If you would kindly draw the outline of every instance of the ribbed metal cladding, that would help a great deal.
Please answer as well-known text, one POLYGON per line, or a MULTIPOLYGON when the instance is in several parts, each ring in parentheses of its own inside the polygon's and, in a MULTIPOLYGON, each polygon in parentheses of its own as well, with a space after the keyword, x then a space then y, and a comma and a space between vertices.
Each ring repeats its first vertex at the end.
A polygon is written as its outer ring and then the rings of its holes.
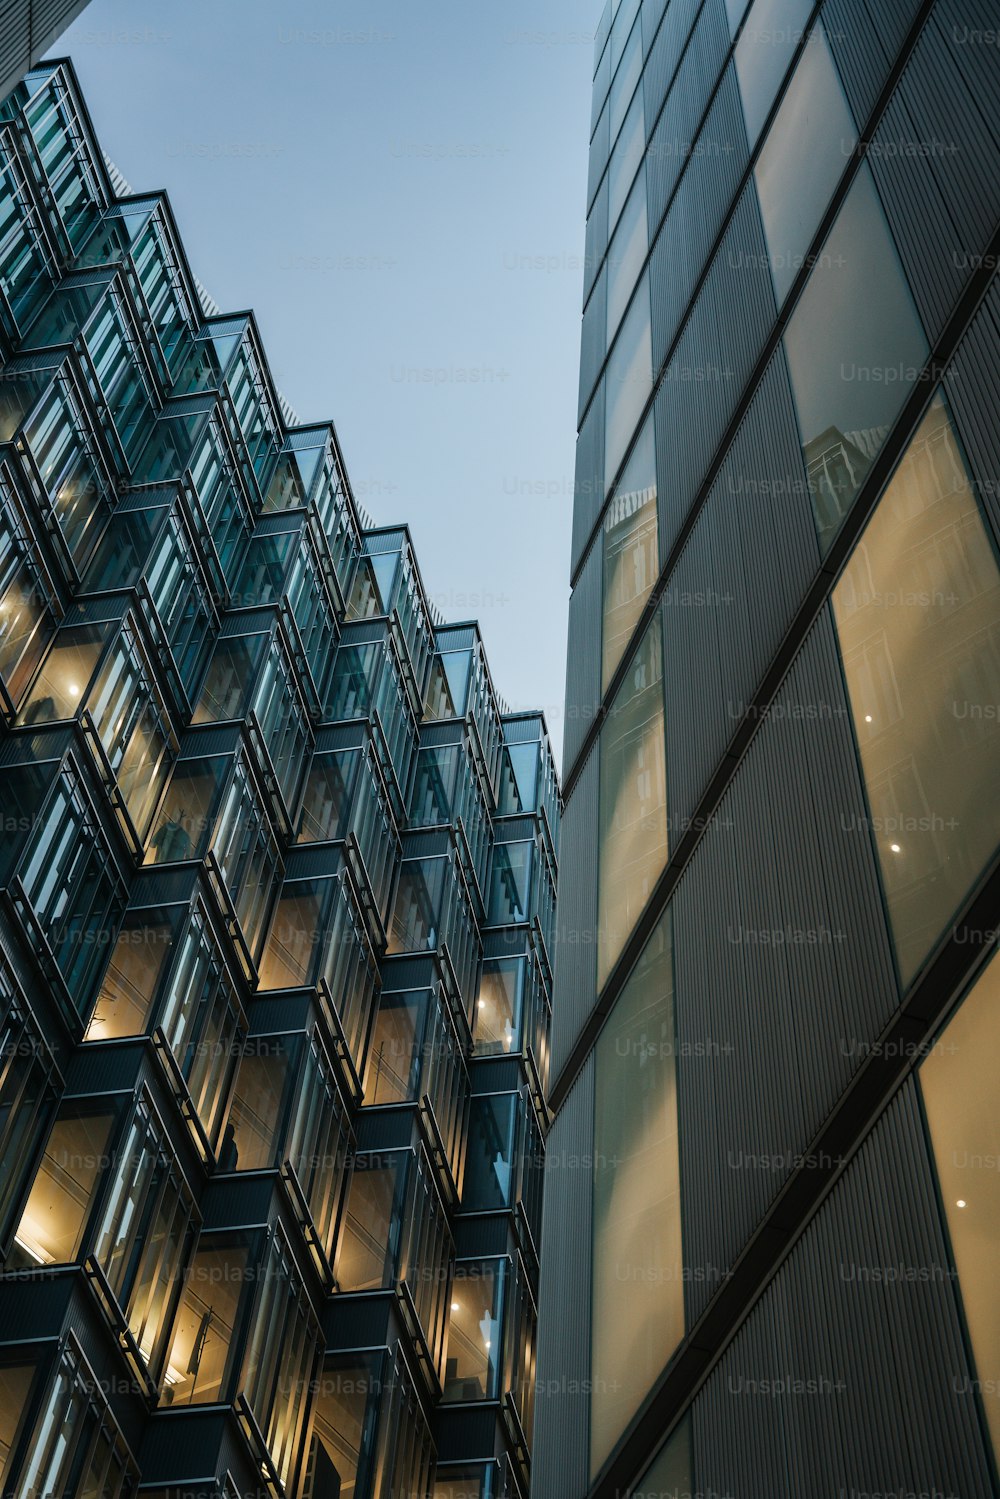
POLYGON ((783 350, 773 356, 671 578, 664 597, 665 676, 668 800, 672 827, 685 825, 735 729, 744 706, 763 675, 819 563, 820 556, 783 350))
POLYGON ((590 1289, 592 1254, 592 1188, 586 1174, 592 1173, 595 1063, 590 1055, 549 1134, 546 1152, 546 1177, 542 1227, 535 1430, 531 1491, 533 1499, 582 1499, 589 1486, 590 1289))
MULTIPOLYGON (((940 1, 922 33, 868 152, 911 284, 930 336, 939 333, 960 291, 988 247, 1000 216, 1000 180, 995 169, 996 152, 1000 147, 1000 67, 983 72, 978 54, 984 49, 959 41, 965 30, 976 26, 976 7, 963 2, 962 7, 940 1), (993 150, 983 150, 984 136, 992 142, 993 150)), ((986 28, 985 6, 979 6, 978 22, 986 28)))
POLYGON ((973 1397, 961 1391, 969 1370, 913 1078, 909 1079, 890 1105, 721 1360, 692 1410, 697 1492, 723 1495, 794 1495, 798 1499, 830 1499, 830 1495, 919 1494, 988 1499, 994 1492, 973 1397), (779 1399, 753 1383, 780 1379, 804 1380, 800 1391, 779 1399))
POLYGON ((991 520, 1000 545, 1000 432, 996 420, 996 393, 1000 388, 1000 280, 995 279, 946 376, 944 384, 963 444, 980 483, 979 496, 991 520))
POLYGON ((755 188, 751 180, 741 196, 711 268, 674 351, 656 397, 657 468, 659 496, 660 556, 667 557, 737 404, 775 318, 775 302, 755 188))
POLYGON ((581 339, 578 422, 582 420, 601 369, 607 349, 607 270, 606 265, 602 270, 584 312, 581 339))
POLYGON ((84 8, 88 0, 10 0, 0 6, 0 101, 4 98, 25 71, 41 58, 55 39, 84 8))
POLYGON ((857 121, 862 124, 871 112, 886 79, 891 65, 919 9, 921 0, 827 0, 821 13, 828 40, 840 70, 846 92, 857 121))
POLYGON ((590 148, 588 176, 587 201, 588 212, 593 203, 602 174, 607 163, 609 151, 610 117, 608 105, 606 104, 600 117, 590 148))
POLYGON ((732 1264, 789 1173, 794 1154, 803 1152, 899 1003, 852 732, 829 613, 824 612, 805 643, 674 896, 674 941, 678 1006, 681 1172, 689 1319, 701 1312, 718 1283, 716 1273, 732 1264))
POLYGON ((657 32, 667 6, 668 0, 643 0, 641 9, 642 23, 642 37, 644 58, 648 58, 655 41, 657 32))
POLYGON ((647 184, 649 222, 657 225, 688 158, 690 146, 724 62, 730 42, 724 0, 705 0, 685 52, 684 48, 692 21, 698 8, 693 0, 672 0, 644 73, 644 102, 647 131, 650 135, 647 184), (652 125, 665 98, 665 105, 654 130, 652 125))
POLYGON ((586 542, 598 517, 604 498, 605 390, 603 381, 598 389, 579 434, 576 451, 575 488, 572 539, 571 573, 575 573, 581 559, 586 542))
POLYGON ((652 312, 654 367, 661 363, 679 327, 716 235, 719 231, 749 158, 734 66, 729 65, 698 138, 698 151, 688 162, 656 242, 650 261, 650 296, 652 312))
POLYGON ((595 947, 598 874, 597 835, 599 797, 599 744, 594 744, 563 814, 560 838, 560 896, 558 908, 552 1032, 552 1077, 557 1077, 585 1020, 596 1000, 596 951, 595 947))
POLYGON ((566 698, 564 726, 563 780, 574 763, 600 702, 602 610, 603 550, 599 536, 590 550, 570 600, 569 611, 569 647, 567 661, 566 698))

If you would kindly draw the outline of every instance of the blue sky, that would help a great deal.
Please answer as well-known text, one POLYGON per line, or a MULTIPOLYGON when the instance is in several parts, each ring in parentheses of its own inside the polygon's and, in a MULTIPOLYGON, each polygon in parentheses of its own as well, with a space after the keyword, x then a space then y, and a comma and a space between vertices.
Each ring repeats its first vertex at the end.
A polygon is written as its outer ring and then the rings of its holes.
POLYGON ((72 57, 102 143, 136 190, 167 188, 195 272, 224 309, 255 308, 277 384, 304 420, 335 419, 356 493, 378 523, 410 522, 427 590, 448 618, 480 618, 497 687, 515 706, 544 706, 557 744, 561 739, 592 40, 600 6, 583 0, 505 0, 497 6, 441 0, 170 0, 94 0, 54 48, 72 57))

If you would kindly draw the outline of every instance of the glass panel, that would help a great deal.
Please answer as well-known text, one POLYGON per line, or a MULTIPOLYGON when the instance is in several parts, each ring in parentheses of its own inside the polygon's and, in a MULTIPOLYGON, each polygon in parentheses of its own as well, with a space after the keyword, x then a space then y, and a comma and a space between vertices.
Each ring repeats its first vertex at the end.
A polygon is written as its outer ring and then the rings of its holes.
POLYGON ((377 1372, 376 1354, 353 1358, 328 1361, 319 1381, 303 1488, 303 1499, 357 1499, 369 1491, 367 1479, 372 1461, 376 1426, 383 1383, 377 1372))
POLYGON ((175 862, 202 856, 207 849, 215 823, 215 809, 219 791, 233 763, 231 758, 219 756, 208 759, 183 760, 176 765, 156 819, 155 827, 145 857, 146 864, 175 862))
POLYGON ((159 979, 173 951, 181 912, 157 920, 150 912, 137 912, 129 915, 117 939, 84 1039, 89 1041, 139 1035, 146 1029, 159 979))
POLYGON ((21 722, 30 725, 74 717, 78 711, 112 626, 104 624, 64 629, 59 633, 35 682, 21 716, 21 722))
POLYGON ((642 72, 642 27, 634 24, 612 83, 610 93, 610 139, 614 141, 622 124, 629 104, 642 72))
POLYGON ((274 1166, 283 1123, 282 1102, 294 1058, 281 1037, 250 1039, 240 1062, 229 1119, 219 1160, 219 1168, 223 1171, 267 1169, 274 1166))
POLYGON ((35 1370, 32 1364, 0 1366, 0 1481, 7 1477, 7 1466, 10 1454, 16 1442, 35 1370))
POLYGON ((107 1161, 107 1147, 114 1121, 111 1113, 83 1117, 70 1105, 66 1105, 53 1127, 39 1168, 15 1235, 16 1257, 22 1265, 72 1263, 79 1252, 97 1181, 107 1161))
POLYGON ((811 0, 756 0, 735 48, 734 57, 742 96, 749 143, 752 149, 797 46, 801 40, 812 6, 811 0))
POLYGON ((802 264, 817 227, 856 142, 856 129, 821 24, 817 22, 797 65, 754 170, 777 299, 780 306, 802 264))
POLYGON ((594 1212, 591 1372, 591 1471, 600 1467, 684 1334, 684 1319, 671 931, 669 909, 647 944, 597 1042, 595 1063, 594 1212))
POLYGON ((263 633, 255 635, 221 640, 217 646, 192 723, 239 720, 244 717, 249 696, 262 657, 270 637, 263 633))
POLYGON ((451 1469, 438 1471, 433 1492, 433 1499, 490 1499, 489 1476, 484 1466, 457 1472, 451 1469))
POLYGON ((833 605, 887 902, 903 981, 908 983, 1000 840, 1000 573, 943 400, 938 395, 907 450, 833 594, 833 605))
POLYGON ((647 204, 645 174, 640 173, 626 205, 608 253, 607 316, 607 341, 609 346, 613 339, 646 256, 648 248, 647 204))
POLYGON ((490 884, 488 918, 489 924, 505 924, 526 922, 530 915, 530 897, 534 844, 528 842, 495 845, 490 884))
POLYGON ((377 1105, 409 1101, 415 1098, 421 1071, 424 1028, 429 996, 427 990, 410 993, 385 993, 381 995, 372 1044, 365 1093, 365 1102, 377 1105))
POLYGON ((504 1262, 488 1263, 482 1266, 457 1265, 452 1289, 444 1383, 444 1401, 449 1402, 474 1401, 493 1398, 497 1395, 500 1352, 500 1334, 504 1273, 504 1262))
POLYGON ((609 226, 613 228, 624 204, 637 171, 641 165, 645 149, 645 123, 643 91, 640 87, 636 92, 617 141, 612 152, 608 172, 609 226))
POLYGON ((944 1207, 980 1389, 995 1451, 1000 1455, 1000 1280, 997 1275, 997 1245, 1000 1240, 1000 1122, 995 1101, 1000 1011, 1000 960, 994 955, 920 1067, 920 1077, 944 1207))
POLYGON ((662 630, 661 616, 657 614, 642 640, 627 675, 612 704, 600 738, 599 882, 597 947, 598 987, 602 986, 644 907, 667 858, 667 826, 662 630))
POLYGON ((498 814, 502 816, 536 811, 537 806, 539 760, 542 745, 533 743, 505 746, 502 759, 500 792, 498 800, 498 814))
POLYGON ((658 575, 657 493, 654 419, 650 413, 607 511, 603 525, 603 589, 602 694, 606 691, 658 575))
POLYGON ((484 961, 475 1017, 475 1050, 477 1055, 509 1053, 519 1042, 521 1000, 524 983, 525 958, 484 961))
POLYGON ((163 1398, 165 1404, 183 1405, 215 1402, 225 1398, 227 1369, 243 1286, 249 1282, 247 1271, 249 1252, 246 1246, 214 1247, 204 1244, 194 1256, 184 1278, 184 1294, 175 1318, 171 1348, 167 1364, 163 1398))
POLYGON ((928 346, 867 164, 862 166, 789 320, 785 346, 821 543, 825 550, 858 491, 891 425, 923 366, 928 346))
POLYGON ((484 1095, 471 1098, 468 1133, 468 1150, 462 1200, 463 1211, 499 1211, 512 1206, 512 1186, 514 1179, 519 1098, 517 1094, 484 1095))
POLYGON ((606 430, 605 487, 610 486, 633 436, 640 415, 652 390, 652 352, 648 276, 644 276, 610 357, 606 373, 606 430))
POLYGON ((355 749, 329 755, 317 755, 312 764, 305 790, 298 828, 298 842, 335 840, 346 836, 348 816, 361 758, 361 750, 355 749))
POLYGON ((674 1432, 657 1458, 643 1476, 631 1499, 690 1499, 694 1489, 690 1417, 686 1417, 674 1432))
POLYGON ((377 1289, 386 1284, 393 1271, 399 1238, 398 1206, 394 1213, 399 1181, 400 1162, 395 1159, 384 1165, 385 1157, 358 1158, 355 1162, 336 1265, 336 1276, 339 1287, 345 1291, 377 1289))
POLYGON ((391 925, 388 949, 390 953, 436 949, 440 935, 438 928, 447 862, 444 857, 421 860, 408 860, 402 864, 391 925))

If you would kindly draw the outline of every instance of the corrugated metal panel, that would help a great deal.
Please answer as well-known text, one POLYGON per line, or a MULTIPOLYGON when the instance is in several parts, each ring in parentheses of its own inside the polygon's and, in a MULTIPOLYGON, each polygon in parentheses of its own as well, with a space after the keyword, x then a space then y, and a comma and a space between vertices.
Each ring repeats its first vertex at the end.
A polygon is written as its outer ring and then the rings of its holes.
POLYGON ((647 135, 651 137, 655 121, 681 68, 689 67, 689 58, 683 56, 697 18, 697 28, 691 42, 693 54, 698 54, 703 41, 698 33, 703 28, 715 31, 719 12, 724 10, 722 0, 708 0, 699 13, 699 0, 672 0, 650 50, 644 68, 644 105, 647 135))
POLYGON ((877 4, 869 4, 867 0, 827 0, 822 11, 824 26, 857 122, 863 125, 868 118, 888 75, 891 61, 895 57, 919 7, 920 0, 877 0, 877 4))
MULTIPOLYGON (((960 41, 976 22, 967 7, 941 1, 922 33, 878 131, 869 154, 914 293, 932 339, 941 330, 963 286, 980 264, 1000 216, 1000 68, 983 69, 978 58, 983 48, 960 41)), ((985 8, 979 20, 986 26, 985 8)))
MULTIPOLYGON (((703 7, 656 127, 652 132, 648 152, 647 184, 650 224, 657 225, 690 155, 690 148, 728 51, 729 32, 721 0, 709 0, 703 7)), ((672 4, 660 33, 661 38, 671 31, 675 8, 672 4)), ((646 84, 647 130, 652 130, 653 118, 649 111, 650 87, 646 84)), ((686 0, 678 15, 693 7, 686 0)), ((655 59, 651 57, 647 69, 647 77, 655 59)))
POLYGON ((592 1249, 592 1194, 588 1177, 592 1169, 594 1114, 594 1055, 590 1055, 549 1134, 547 1146, 540 1279, 535 1435, 531 1490, 534 1499, 581 1499, 589 1487, 589 1385, 590 1289, 592 1249))
POLYGON ((600 703, 603 560, 603 549, 599 535, 589 553, 570 599, 564 734, 563 773, 564 782, 575 761, 600 703))
POLYGON ((800 1499, 867 1493, 961 1495, 963 1499, 988 1499, 994 1492, 973 1399, 961 1391, 969 1370, 913 1080, 906 1082, 738 1334, 692 1409, 695 1465, 699 1493, 793 1495, 800 1499), (775 1399, 772 1381, 803 1380, 797 1392, 775 1399))
POLYGON ((610 114, 609 103, 605 103, 590 147, 588 173, 587 204, 588 213, 592 205, 608 159, 610 139, 610 114))
POLYGON ((963 341, 945 379, 945 392, 951 404, 961 438, 978 484, 978 495, 991 519, 1000 545, 1000 429, 997 422, 997 403, 1000 390, 1000 280, 995 276, 990 290, 963 341))
POLYGON ((775 304, 755 188, 751 180, 742 194, 711 268, 665 372, 656 397, 656 425, 658 488, 663 500, 659 508, 661 557, 667 557, 740 397, 775 318, 775 304))
POLYGON ((697 151, 689 161, 657 239, 650 261, 650 286, 654 370, 659 368, 688 308, 689 301, 749 158, 735 68, 729 65, 697 141, 697 151))
MULTIPOLYGON (((824 612, 805 643, 678 888, 674 900, 674 934, 680 1051, 681 1149, 686 1259, 693 1268, 731 1266, 790 1171, 790 1156, 804 1150, 857 1068, 864 1044, 877 1038, 898 1005, 896 985, 847 705, 829 612, 824 612)), ((717 1282, 692 1279, 688 1287, 689 1317, 701 1312, 717 1282)))
POLYGON ((581 355, 579 385, 578 425, 582 420, 602 367, 607 349, 607 266, 601 272, 583 316, 581 339, 581 355))
POLYGON ((581 559, 585 545, 599 514, 604 498, 605 386, 602 380, 577 440, 572 540, 571 573, 575 573, 581 559))
POLYGON ((643 0, 641 11, 642 39, 644 57, 648 59, 650 52, 655 40, 657 31, 667 7, 668 0, 643 0))
POLYGON ((599 745, 593 746, 562 817, 560 883, 555 959, 552 1035, 552 1077, 557 1077, 585 1020, 596 1000, 597 834, 599 790, 599 745))
POLYGON ((769 365, 669 583, 664 598, 665 675, 668 803, 673 828, 685 826, 736 728, 744 706, 761 679, 821 560, 784 357, 780 347, 769 365))

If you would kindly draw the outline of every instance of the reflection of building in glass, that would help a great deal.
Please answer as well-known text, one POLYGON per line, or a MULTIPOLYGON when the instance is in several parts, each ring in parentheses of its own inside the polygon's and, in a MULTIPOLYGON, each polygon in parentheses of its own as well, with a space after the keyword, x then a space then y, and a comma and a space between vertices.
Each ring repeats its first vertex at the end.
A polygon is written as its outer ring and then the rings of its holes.
POLYGON ((31 71, 0 112, 5 171, 0 199, 0 710, 0 1487, 5 1496, 179 1499, 179 1495, 383 1499, 398 1495, 527 1499, 533 1414, 536 1304, 560 797, 543 716, 506 711, 495 694, 477 626, 441 623, 428 606, 406 528, 375 527, 354 502, 332 425, 302 426, 275 392, 251 313, 228 317, 202 304, 163 195, 135 195, 107 174, 69 63, 31 71))
POLYGON ((1000 216, 1000 77, 944 0, 893 7, 784 0, 608 0, 596 37, 572 547, 562 851, 553 1014, 549 1158, 576 1166, 549 1174, 543 1234, 533 1491, 538 1499, 616 1499, 621 1495, 996 1494, 1000 1358, 997 1173, 995 950, 1000 923, 1000 449, 996 230, 1000 216))

